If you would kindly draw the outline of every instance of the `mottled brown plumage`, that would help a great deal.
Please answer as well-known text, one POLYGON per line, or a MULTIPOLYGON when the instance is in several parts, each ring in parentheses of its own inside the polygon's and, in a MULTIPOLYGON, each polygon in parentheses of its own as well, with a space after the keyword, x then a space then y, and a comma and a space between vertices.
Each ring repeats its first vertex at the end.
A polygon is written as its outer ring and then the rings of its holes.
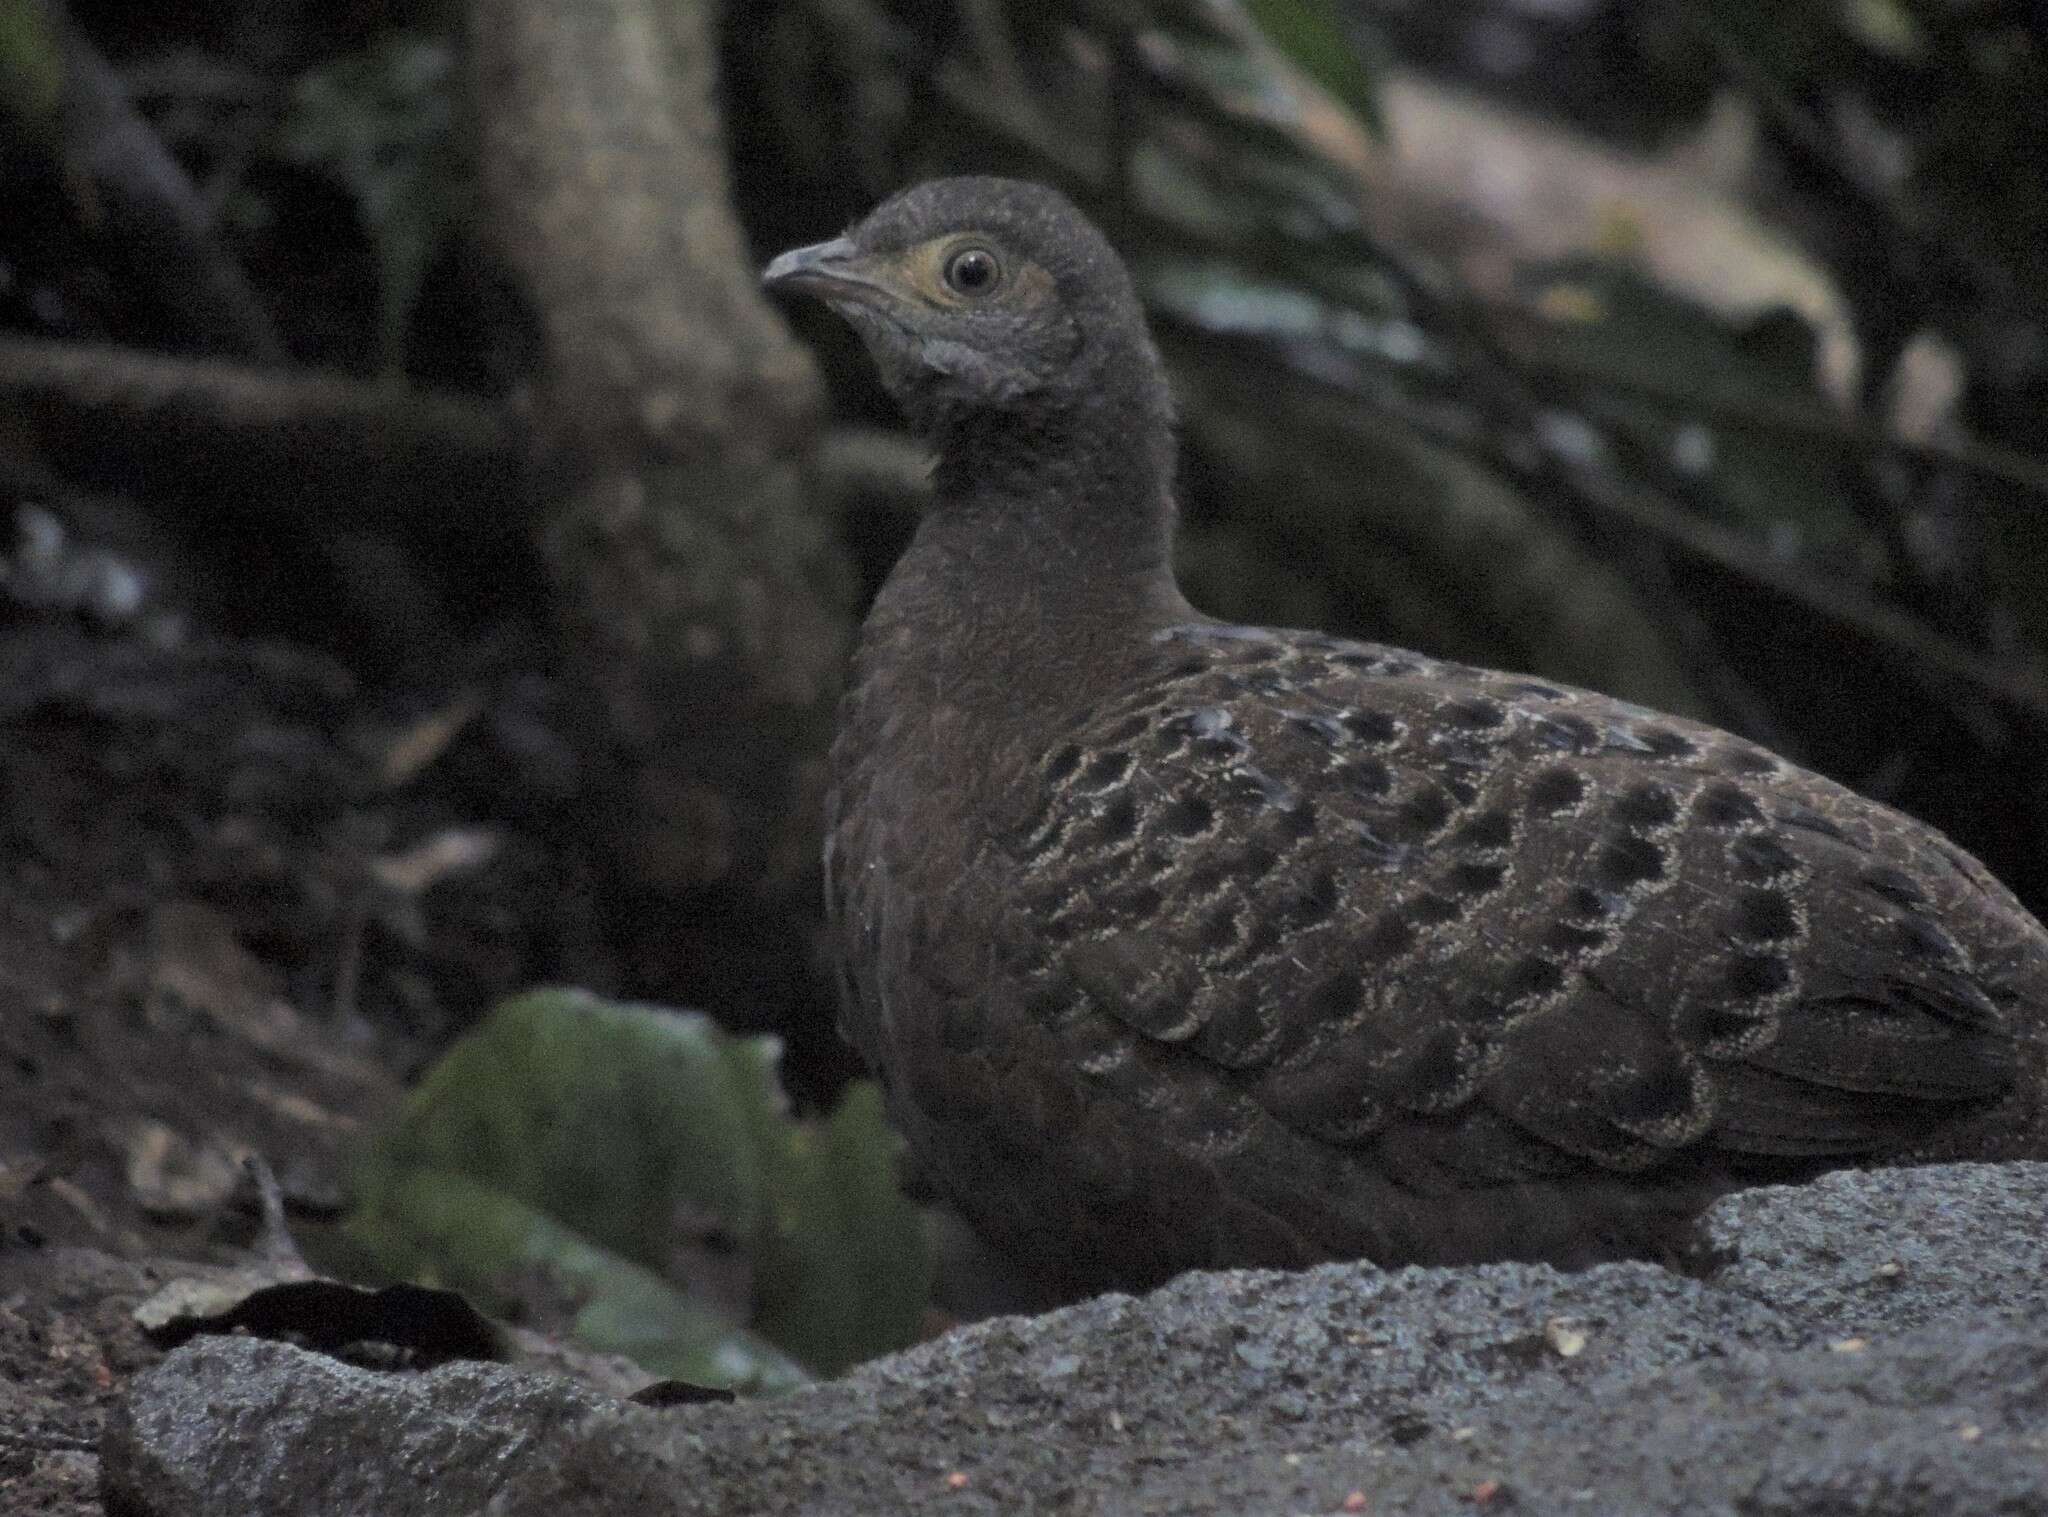
POLYGON ((1365 1256, 1388 1264, 1514 1257, 1575 1261, 1662 1249, 1703 1198, 1728 1185, 1851 1164, 2047 1152, 2048 935, 1982 867, 1927 827, 1725 733, 1578 690, 1317 634, 1222 625, 1187 606, 1169 569, 1171 451, 1167 389, 1126 274, 1096 232, 1061 198, 1036 186, 970 178, 926 184, 887 203, 844 239, 777 259, 768 282, 818 292, 856 324, 937 460, 937 499, 868 619, 836 747, 827 863, 848 1034, 878 1070, 921 1163, 990 1238, 1073 1286, 1144 1285, 1184 1268, 1365 1256))

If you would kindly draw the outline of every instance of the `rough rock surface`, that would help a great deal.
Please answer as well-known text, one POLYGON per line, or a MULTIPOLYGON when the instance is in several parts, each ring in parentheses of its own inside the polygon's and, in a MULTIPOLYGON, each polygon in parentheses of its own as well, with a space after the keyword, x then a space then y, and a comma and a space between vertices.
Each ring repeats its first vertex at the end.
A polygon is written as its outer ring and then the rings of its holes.
POLYGON ((1702 1281, 1631 1263, 1564 1275, 1540 1265, 1384 1272, 1361 1266, 1188 1276, 1144 1299, 1109 1296, 1040 1318, 988 1321, 781 1401, 647 1410, 533 1374, 468 1364, 417 1376, 370 1373, 272 1342, 198 1340, 140 1378, 110 1423, 104 1451, 109 1508, 119 1514, 532 1514, 831 1513, 1202 1513, 1403 1512, 1855 1514, 2048 1513, 2048 1164, 1837 1175, 1805 1189, 1756 1191, 1721 1202, 1707 1220, 1721 1263, 1702 1281))

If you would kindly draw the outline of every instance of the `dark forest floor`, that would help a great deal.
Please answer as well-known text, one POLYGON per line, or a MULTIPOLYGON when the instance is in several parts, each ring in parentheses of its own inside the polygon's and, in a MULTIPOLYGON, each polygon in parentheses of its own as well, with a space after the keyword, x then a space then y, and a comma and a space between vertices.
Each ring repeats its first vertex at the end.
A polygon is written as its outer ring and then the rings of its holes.
POLYGON ((157 1356, 130 1313, 182 1261, 227 1261, 257 1234, 256 1190, 241 1161, 258 1155, 276 1172, 293 1227, 314 1233, 341 1208, 350 1144, 391 1106, 418 1060, 534 969, 537 937, 573 943, 584 907, 540 842, 461 817, 452 751, 492 719, 478 696, 397 725, 370 710, 335 664, 305 650, 203 637, 168 639, 35 614, 0 623, 0 1512, 96 1512, 99 1419, 128 1376, 157 1356))

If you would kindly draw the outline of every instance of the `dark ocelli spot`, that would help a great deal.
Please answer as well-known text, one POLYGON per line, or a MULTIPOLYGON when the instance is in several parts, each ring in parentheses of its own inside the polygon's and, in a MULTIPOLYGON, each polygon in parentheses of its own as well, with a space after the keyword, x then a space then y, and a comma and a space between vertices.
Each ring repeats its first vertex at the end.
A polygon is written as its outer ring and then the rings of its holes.
POLYGON ((1545 945, 1554 951, 1570 955, 1589 953, 1605 945, 1607 935, 1603 930, 1566 923, 1555 923, 1545 932, 1545 945))
POLYGON ((1600 879, 1611 888, 1617 890, 1662 877, 1665 871, 1665 853, 1656 843, 1642 837, 1624 836, 1610 839, 1600 851, 1596 864, 1600 879))
POLYGON ((1953 941, 1934 924, 1919 916, 1904 916, 1898 920, 1895 928, 1897 940, 1903 952, 1915 958, 1946 959, 1953 957, 1956 951, 1953 941))
POLYGON ((1423 892, 1410 901, 1407 909, 1412 920, 1417 924, 1425 927, 1442 925, 1457 920, 1463 913, 1463 903, 1433 892, 1423 892))
POLYGON ((1345 759, 1333 772, 1333 782, 1348 790, 1372 797, 1384 796, 1391 790, 1393 783, 1392 771, 1384 761, 1369 755, 1345 759))
POLYGON ((1043 978, 1026 992, 1023 1009, 1032 1021, 1043 1024, 1054 1023, 1063 1019, 1076 1002, 1076 992, 1072 983, 1063 976, 1043 978))
POLYGON ((1063 912, 1068 906, 1071 892, 1062 885, 1050 884, 1029 888, 1023 893, 1022 902, 1024 909, 1029 916, 1037 920, 1047 920, 1063 912))
POLYGON ((1589 920, 1599 920, 1611 914, 1619 903, 1618 899, 1610 894, 1585 885, 1569 887, 1565 895, 1566 910, 1575 916, 1589 920))
POLYGON ((1238 907, 1235 901, 1226 897, 1204 912, 1196 923, 1196 939, 1199 950, 1208 953, 1218 953, 1228 949, 1237 942, 1240 928, 1238 907))
POLYGON ((1112 908, 1119 915, 1138 920, 1150 919, 1157 914, 1162 904, 1162 895, 1157 887, 1149 883, 1142 883, 1116 893, 1112 901, 1112 908))
POLYGON ((1363 987, 1361 975, 1355 968, 1347 967, 1327 975, 1310 993, 1307 1003, 1318 1020, 1343 1021, 1356 1013, 1362 1001, 1363 987))
POLYGON ((1204 759, 1224 761, 1235 759, 1246 753, 1249 745, 1242 736, 1233 732, 1226 732, 1219 735, 1198 736, 1189 746, 1189 752, 1204 759))
POLYGON ((1585 794, 1585 781, 1576 771, 1562 767, 1545 769, 1531 784, 1527 796, 1527 807, 1532 815, 1547 816, 1570 810, 1581 802, 1585 794))
POLYGON ((1636 1130, 1647 1127, 1682 1126, 1696 1114, 1700 1093, 1693 1069, 1675 1059, 1652 1071, 1615 1084, 1606 1093, 1607 1110, 1614 1121, 1625 1129, 1636 1130))
POLYGON ((1765 775, 1774 773, 1781 767, 1776 757, 1766 751, 1752 747, 1731 745, 1722 749, 1720 755, 1722 767, 1734 773, 1749 775, 1765 775))
POLYGON ((1380 656, 1360 651, 1353 650, 1333 653, 1330 657, 1330 662, 1346 668, 1365 673, 1376 673, 1380 671, 1383 661, 1380 656))
POLYGON ((1442 790, 1427 788, 1416 793, 1400 805, 1399 814, 1402 821, 1416 832, 1426 836, 1434 833, 1444 826, 1452 813, 1452 801, 1442 790))
POLYGON ((1730 960, 1725 978, 1726 989, 1734 996, 1745 999, 1760 998, 1786 989, 1792 982, 1792 973, 1788 961, 1780 955, 1761 953, 1742 953, 1730 960))
POLYGON ((1716 828, 1732 828, 1762 822, 1762 813, 1752 798, 1737 786, 1725 781, 1716 781, 1703 788, 1694 804, 1693 815, 1701 824, 1716 828))
POLYGON ((1474 861, 1459 863, 1450 870, 1448 887, 1457 893, 1469 896, 1484 895, 1498 888, 1506 878, 1509 865, 1499 862, 1474 861))
POLYGON ((1274 830, 1285 840, 1292 842, 1306 838, 1316 831, 1318 823, 1318 812, 1312 803, 1304 799, 1281 808, 1275 813, 1274 830))
POLYGON ((1795 802, 1787 802, 1775 809, 1775 819, 1787 825, 1799 828, 1835 840, 1842 840, 1846 837, 1841 828, 1825 816, 1811 808, 1795 802))
POLYGON ((1514 827, 1512 816, 1507 811, 1491 810, 1475 815, 1459 827, 1452 840, 1456 845, 1477 850, 1504 849, 1512 844, 1514 827))
POLYGON ((1086 763, 1080 774, 1079 783, 1085 789, 1095 791, 1104 790, 1123 783, 1128 777, 1134 765, 1132 755, 1125 750, 1112 750, 1101 753, 1086 763))
POLYGON ((1481 740, 1468 735, 1440 730, 1431 737, 1431 757, 1437 764, 1464 769, 1485 769, 1492 763, 1491 749, 1481 740))
POLYGON ((1079 769, 1082 759, 1081 749, 1076 745, 1069 743, 1054 751, 1045 762, 1046 778, 1054 784, 1064 783, 1079 769))
POLYGON ((1653 753, 1661 757, 1682 757, 1689 756, 1696 752, 1696 744, 1682 733, 1668 727, 1651 725, 1639 728, 1636 733, 1637 738, 1653 753))
POLYGON ((1246 880, 1257 881, 1269 873, 1279 863, 1279 853, 1264 842, 1253 841, 1246 844, 1238 856, 1239 871, 1246 880))
POLYGON ((1292 786, 1261 769, 1249 766, 1239 766, 1226 775, 1224 795, 1227 799, 1261 808, 1286 808, 1300 803, 1298 795, 1292 786))
POLYGON ((1527 955, 1514 962, 1507 974, 1507 989, 1509 994, 1517 1000, 1534 998, 1550 994, 1561 988, 1564 982, 1564 969, 1555 961, 1538 955, 1527 955))
POLYGON ((1283 902, 1280 913, 1287 931, 1298 931, 1321 923, 1333 915, 1339 900, 1339 892, 1334 876, 1327 870, 1319 871, 1288 899, 1283 902))
POLYGON ((1396 911, 1389 910, 1381 913, 1363 940, 1363 950, 1371 958, 1382 961, 1394 959, 1408 952, 1415 944, 1417 936, 1414 926, 1396 911))
POLYGON ((1257 985, 1246 985, 1241 987, 1211 1015, 1207 1023, 1197 1035, 1196 1044, 1202 1054, 1227 1068, 1242 1068, 1265 1057, 1275 1039, 1274 1019, 1257 985))
POLYGON ((1241 954, 1244 959, 1256 959, 1266 956, 1280 946, 1284 936, 1284 925, 1274 914, 1254 912, 1241 954))
POLYGON ((1532 724, 1532 731, 1546 747, 1577 752, 1586 752, 1598 747, 1601 739, 1599 729, 1586 718, 1568 712, 1542 714, 1532 724))
POLYGON ((1772 1025, 1770 1018, 1760 1018, 1749 1010, 1713 1004, 1703 1004, 1691 1008, 1684 1016, 1681 1028, 1681 1037, 1708 1052, 1724 1056, 1746 1049, 1764 1036, 1772 1025))
POLYGON ((1448 722, 1473 729, 1488 729, 1500 726, 1506 719, 1505 709, 1497 702, 1482 696, 1469 696, 1451 700, 1439 708, 1440 715, 1448 722))
POLYGON ((1447 1025, 1439 1028, 1428 1037, 1402 1070, 1406 1104, 1425 1110, 1439 1109, 1455 1101, 1463 1092, 1472 1067, 1475 1051, 1469 1042, 1455 1027, 1447 1025))
POLYGON ((1771 942, 1797 937, 1801 931, 1796 913, 1788 896, 1778 889, 1745 889, 1738 898, 1735 935, 1749 941, 1771 942))
POLYGON ((1654 782, 1635 786, 1625 792, 1614 808, 1615 820, 1631 828, 1653 829, 1670 825, 1676 819, 1678 809, 1676 797, 1668 787, 1654 782))
POLYGON ((1327 744, 1335 744, 1344 740, 1347 731, 1336 718, 1324 714, 1296 712, 1288 716, 1289 725, 1327 744))
POLYGON ((1020 855, 1028 860, 1037 861, 1056 850, 1064 841, 1068 818, 1054 810, 1054 802, 1049 800, 1022 830, 1025 838, 1020 846, 1020 855))
POLYGON ((1729 848, 1729 855, 1740 873, 1746 878, 1768 881, 1796 872, 1800 866, 1798 860, 1782 842, 1768 835, 1752 834, 1737 839, 1729 848))
POLYGON ((1161 810, 1159 819, 1162 826, 1171 833, 1183 837, 1195 837, 1207 833, 1215 824, 1214 808, 1202 797, 1190 795, 1174 800, 1161 810))
POLYGON ((1864 871, 1858 878, 1865 889, 1892 903, 1903 906, 1917 906, 1923 904, 1926 898, 1924 892, 1917 882, 1903 871, 1890 866, 1875 866, 1864 871))
POLYGON ((1136 828, 1137 810, 1133 798, 1127 793, 1120 793, 1102 808, 1096 817, 1096 832, 1099 840, 1112 843, 1122 841, 1132 836, 1136 828))
POLYGON ((1209 661, 1198 657, 1189 657, 1177 662, 1169 672, 1169 677, 1176 680, 1190 678, 1207 672, 1210 667, 1209 661))
POLYGON ((1343 729, 1356 740, 1379 744, 1392 743, 1401 734, 1401 724, 1393 717, 1383 712, 1372 710, 1351 710, 1342 714, 1338 719, 1343 729))
POLYGON ((1388 841, 1364 823, 1350 822, 1347 829, 1359 849, 1371 862, 1374 868, 1383 869, 1395 867, 1405 863, 1411 852, 1409 845, 1388 841))
POLYGON ((1103 742, 1112 747, 1130 743, 1147 731, 1152 724, 1152 714, 1148 711, 1141 711, 1123 719, 1103 737, 1103 742))

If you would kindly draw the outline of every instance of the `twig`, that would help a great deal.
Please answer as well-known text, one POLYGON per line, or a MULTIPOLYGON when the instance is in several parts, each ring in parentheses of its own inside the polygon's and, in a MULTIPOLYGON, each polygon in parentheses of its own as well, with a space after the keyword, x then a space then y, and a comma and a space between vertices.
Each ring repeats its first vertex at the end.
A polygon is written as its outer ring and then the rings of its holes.
POLYGON ((252 1153, 244 1161, 244 1171, 254 1184, 258 1197, 261 1223, 254 1249, 266 1263, 309 1276, 312 1272, 289 1228, 281 1187, 271 1166, 260 1154, 252 1153))
POLYGON ((416 516, 420 498, 434 499, 437 521, 457 529, 486 509, 502 512, 519 456, 512 424, 504 414, 473 400, 309 372, 255 370, 216 360, 169 357, 109 346, 84 345, 0 335, 0 410, 29 413, 46 423, 73 423, 104 439, 108 427, 134 434, 137 448, 155 453, 203 452, 213 468, 240 460, 278 469, 267 482, 280 500, 294 501, 293 484, 322 479, 344 486, 343 498, 364 514, 416 516), (399 482, 403 488, 386 493, 377 482, 399 482))
POLYGON ((271 321, 244 272, 217 238, 210 210, 180 164, 135 107, 118 75, 75 25, 60 19, 66 82, 59 112, 61 158, 83 190, 79 212, 106 236, 131 277, 149 292, 164 318, 196 348, 271 363, 282 361, 285 352, 271 321))
POLYGON ((1651 400, 1702 420, 1832 443, 1843 449, 1892 454, 1918 461, 1951 466, 2048 497, 2048 460, 1980 442, 1952 443, 1903 439, 1868 421, 1816 404, 1778 396, 1765 403, 1722 389, 1698 389, 1640 370, 1600 362, 1549 344, 1538 331, 1499 335, 1498 346, 1529 376, 1581 382, 1651 400))
POLYGON ((0 1428, 0 1445, 43 1451, 97 1453, 99 1445, 97 1440, 70 1434, 54 1433, 33 1433, 0 1428))
MULTIPOLYGON (((1514 420, 1532 412, 1536 398, 1522 394, 1514 369, 1505 367, 1488 372, 1473 371, 1476 389, 1504 412, 1492 425, 1462 425, 1390 388, 1371 392, 1372 401, 1424 436, 1463 454, 1480 457, 1507 477, 1528 487, 1559 486, 1589 508, 1701 560, 1712 563, 1879 642, 1903 650, 1931 668, 1974 685, 2038 716, 2048 716, 2048 676, 2037 668, 2004 663, 1975 652, 1927 628, 1920 620, 1784 561, 1744 535, 1688 512, 1654 489, 1612 476, 1595 467, 1573 466, 1530 453, 1514 420)), ((1333 383, 1327 375, 1303 369, 1317 383, 1333 383)))
POLYGON ((1876 602, 1790 564, 1740 534, 1680 510, 1649 491, 1610 477, 1593 468, 1569 470, 1571 486, 1588 504, 1694 556, 1728 570, 1878 641, 1905 651, 1931 668, 1966 681, 2039 716, 2048 716, 2048 679, 2037 669, 2004 664, 1974 652, 1930 630, 1915 617, 1876 602))

